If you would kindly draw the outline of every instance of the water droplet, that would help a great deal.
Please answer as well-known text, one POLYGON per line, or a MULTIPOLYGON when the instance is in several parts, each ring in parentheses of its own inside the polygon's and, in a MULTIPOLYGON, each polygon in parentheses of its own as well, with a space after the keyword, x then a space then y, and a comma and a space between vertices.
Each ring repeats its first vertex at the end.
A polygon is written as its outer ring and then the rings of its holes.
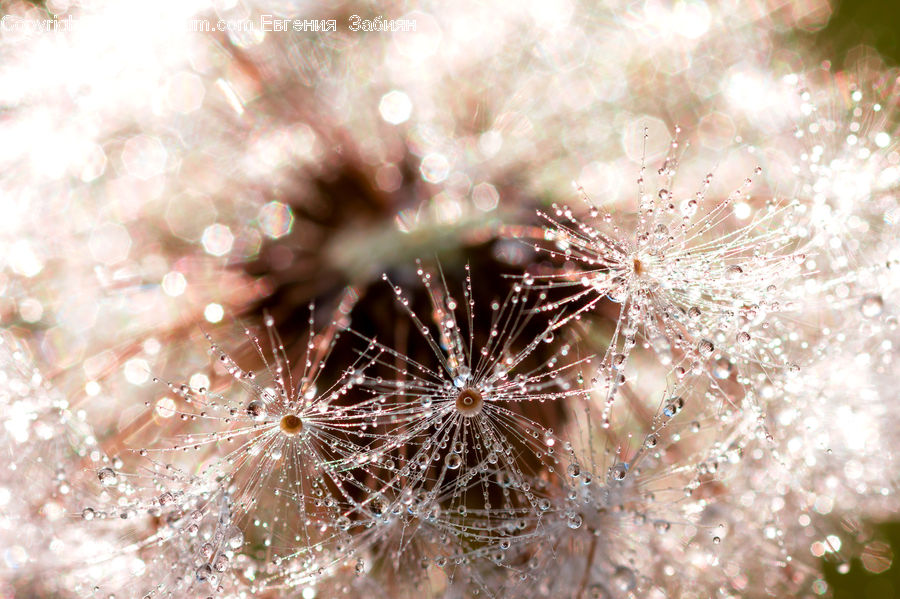
POLYGON ((386 513, 388 506, 387 501, 383 497, 379 495, 369 503, 372 512, 377 516, 386 513))
POLYGON ((735 279, 743 273, 743 269, 739 266, 733 265, 727 268, 725 272, 727 277, 731 279, 735 279))
POLYGON ((626 592, 633 590, 636 585, 636 578, 634 572, 629 568, 623 566, 619 566, 615 570, 611 578, 614 585, 621 591, 626 592))
POLYGON ((242 531, 235 526, 230 526, 226 532, 226 541, 229 547, 233 549, 239 549, 243 546, 244 540, 244 535, 242 531))
POLYGON ((457 370, 457 373, 453 380, 454 385, 458 388, 462 388, 466 386, 470 378, 470 369, 464 366, 460 366, 457 370))
POLYGON ((212 556, 213 552, 213 548, 212 544, 207 542, 200 546, 199 552, 200 556, 207 559, 212 556))
POLYGON ((629 468, 629 465, 626 463, 619 463, 610 468, 610 479, 617 481, 621 481, 625 479, 629 468))
POLYGON ((110 468, 106 467, 100 469, 97 474, 101 485, 108 487, 113 486, 118 483, 118 479, 116 473, 110 468))
POLYGON ((246 412, 249 417, 255 421, 261 421, 265 419, 267 415, 267 410, 265 404, 259 400, 253 400, 248 403, 246 407, 246 412))
POLYGON ((462 463, 462 459, 460 455, 456 453, 450 453, 445 457, 445 462, 447 469, 451 470, 455 470, 459 469, 462 463))
POLYGON ((494 369, 494 374, 497 379, 502 380, 506 379, 508 375, 508 371, 506 367, 502 363, 498 363, 494 369))
POLYGON ((863 297, 863 298, 860 304, 860 311, 863 316, 867 318, 874 318, 880 316, 883 311, 883 300, 881 296, 876 294, 871 294, 863 297))
POLYGON ((684 400, 680 397, 672 397, 667 403, 663 409, 663 414, 669 418, 674 417, 678 413, 679 413, 684 406, 684 400))
POLYGON ((567 521, 567 526, 572 529, 576 529, 580 528, 583 522, 583 519, 581 515, 576 513, 569 514, 567 521))
POLYGON ((204 564, 197 568, 195 574, 196 580, 201 583, 209 581, 213 575, 212 571, 212 567, 208 564, 204 564))

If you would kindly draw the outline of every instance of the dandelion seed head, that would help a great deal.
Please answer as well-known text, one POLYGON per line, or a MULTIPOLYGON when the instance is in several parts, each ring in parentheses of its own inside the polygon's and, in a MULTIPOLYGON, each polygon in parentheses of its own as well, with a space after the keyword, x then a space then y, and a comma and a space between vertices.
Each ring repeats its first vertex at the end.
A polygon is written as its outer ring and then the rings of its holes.
POLYGON ((458 413, 466 418, 478 415, 481 411, 485 401, 483 395, 476 389, 469 387, 465 387, 457 396, 455 402, 455 407, 458 413))
MULTIPOLYGON (((877 77, 797 72, 778 85, 759 58, 786 55, 774 40, 786 25, 816 29, 830 11, 813 2, 766 14, 736 4, 725 17, 709 2, 678 3, 673 12, 650 1, 640 10, 564 4, 521 12, 490 3, 465 11, 434 4, 408 14, 419 30, 381 35, 272 35, 239 31, 174 39, 171 26, 132 29, 112 47, 100 35, 18 38, 5 74, 25 85, 2 86, 13 143, 0 152, 11 194, 1 199, 12 249, 0 279, 10 329, 34 332, 15 355, 0 350, 0 447, 10 448, 0 481, 9 587, 24 596, 266 597, 273 596, 622 597, 826 594, 815 560, 851 552, 869 532, 855 529, 857 516, 896 514, 891 408, 896 346, 896 166, 893 70, 865 67, 877 77), (559 184, 575 172, 593 196, 583 205, 552 205, 536 222, 530 209, 565 197, 559 184), (224 306, 248 319, 238 344, 225 333, 224 306), (582 166, 570 158, 617 151, 624 142, 626 157, 582 166), (692 122, 669 138, 662 118, 700 117, 700 136, 692 122), (28 366, 24 354, 53 363, 49 382, 28 366), (186 323, 205 318, 210 356, 186 323), (642 81, 654 90, 624 112, 620 108, 642 81), (90 66, 42 78, 45 64, 90 66), (148 385, 150 372, 186 381, 148 385), (372 282, 378 272, 388 272, 391 289, 372 282), (784 136, 776 129, 795 120, 799 129, 784 136), (624 125, 626 136, 608 134, 608 124, 624 125), (733 138, 751 145, 729 152, 733 138)), ((256 9, 225 3, 215 15, 233 24, 256 9)), ((105 11, 74 2, 70 12, 105 11)), ((11 15, 35 11, 12 2, 11 15)))
POLYGON ((301 433, 304 427, 302 419, 294 414, 287 414, 281 418, 279 422, 279 427, 282 433, 288 436, 295 436, 301 433))

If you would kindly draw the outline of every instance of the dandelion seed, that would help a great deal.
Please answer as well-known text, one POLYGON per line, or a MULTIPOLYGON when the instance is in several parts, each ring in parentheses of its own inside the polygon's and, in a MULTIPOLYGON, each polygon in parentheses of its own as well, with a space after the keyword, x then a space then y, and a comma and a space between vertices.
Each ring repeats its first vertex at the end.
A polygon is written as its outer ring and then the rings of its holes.
MULTIPOLYGON (((717 347, 708 337, 712 332, 732 331, 732 341, 749 325, 758 323, 758 311, 748 307, 745 317, 734 310, 736 306, 765 306, 769 313, 776 313, 780 307, 775 282, 783 283, 799 275, 801 241, 790 233, 794 209, 787 204, 766 212, 737 229, 726 227, 734 204, 732 196, 715 202, 706 197, 709 177, 693 201, 691 214, 674 215, 669 206, 676 162, 673 151, 669 153, 660 171, 663 182, 656 195, 644 194, 645 180, 641 178, 641 206, 634 218, 620 217, 616 223, 610 214, 582 217, 569 208, 555 205, 553 214, 539 213, 547 223, 548 238, 556 244, 536 244, 536 249, 565 262, 564 273, 545 275, 534 283, 536 288, 568 295, 563 299, 547 303, 544 309, 551 311, 572 305, 575 311, 556 323, 558 327, 601 308, 606 299, 620 304, 618 321, 612 339, 601 361, 600 378, 614 382, 627 376, 629 358, 641 334, 663 364, 676 363, 685 373, 715 376, 707 362, 717 347), (693 357, 686 347, 693 342, 696 352, 693 357)), ((723 346, 737 366, 784 366, 784 358, 780 354, 755 352, 740 342, 723 346)), ((603 418, 608 426, 620 385, 608 384, 603 418)))
POLYGON ((564 473, 566 458, 545 450, 553 436, 549 428, 523 415, 520 405, 559 400, 583 393, 573 381, 576 368, 587 360, 566 360, 556 351, 538 359, 553 319, 532 338, 518 339, 538 313, 528 308, 532 302, 526 287, 516 285, 505 301, 492 304, 487 336, 477 335, 477 324, 485 319, 473 301, 471 276, 467 269, 462 302, 455 301, 439 272, 436 276, 420 266, 419 275, 428 294, 437 335, 418 317, 398 286, 394 288, 398 303, 431 350, 434 367, 367 338, 384 355, 375 362, 393 377, 367 375, 361 385, 375 396, 388 398, 374 420, 394 442, 388 450, 400 469, 385 482, 384 492, 396 493, 402 477, 404 492, 424 495, 444 514, 432 525, 447 528, 459 541, 494 538, 502 522, 522 520, 532 533, 539 522, 541 510, 536 508, 540 492, 528 482, 533 470, 544 464, 564 473), (488 527, 473 524, 472 516, 494 524, 488 527))

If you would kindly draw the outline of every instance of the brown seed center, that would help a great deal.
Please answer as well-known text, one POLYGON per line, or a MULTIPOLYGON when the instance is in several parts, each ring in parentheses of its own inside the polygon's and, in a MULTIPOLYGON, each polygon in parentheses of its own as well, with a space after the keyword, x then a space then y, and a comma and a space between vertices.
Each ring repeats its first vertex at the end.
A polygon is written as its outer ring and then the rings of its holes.
POLYGON ((470 417, 480 413, 484 403, 484 399, 481 393, 477 390, 473 388, 467 387, 460 392, 455 403, 457 411, 463 416, 470 417))
POLYGON ((644 266, 641 260, 637 258, 633 258, 633 270, 636 276, 641 276, 644 270, 644 266))
POLYGON ((287 414, 280 419, 280 429, 285 435, 294 436, 300 433, 303 429, 303 420, 294 414, 287 414))

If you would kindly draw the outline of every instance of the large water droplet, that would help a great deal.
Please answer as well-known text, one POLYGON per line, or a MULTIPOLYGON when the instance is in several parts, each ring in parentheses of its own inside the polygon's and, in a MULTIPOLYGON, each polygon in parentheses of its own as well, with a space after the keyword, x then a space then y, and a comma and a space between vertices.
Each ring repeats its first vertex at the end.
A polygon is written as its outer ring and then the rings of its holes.
POLYGON ((201 583, 209 581, 212 576, 212 567, 208 564, 204 564, 197 568, 195 574, 196 580, 201 583))
POLYGON ((881 296, 876 294, 872 294, 864 296, 860 304, 860 311, 863 316, 867 318, 874 318, 880 316, 883 311, 883 300, 881 296))
POLYGON ((618 463, 613 466, 610 470, 610 479, 617 481, 621 481, 625 479, 629 468, 629 465, 626 463, 618 463))
POLYGON ((104 467, 99 470, 97 475, 101 485, 108 487, 113 486, 117 484, 118 480, 116 473, 112 469, 108 467, 104 467))
POLYGON ((235 526, 231 526, 226 532, 226 539, 228 546, 233 549, 237 549, 241 548, 244 542, 244 535, 242 531, 235 526))
POLYGON ((572 529, 576 529, 580 528, 583 522, 583 519, 581 515, 576 513, 572 513, 574 514, 570 514, 567 520, 567 526, 572 529))
POLYGON ((446 467, 450 470, 454 470, 459 469, 462 463, 462 459, 460 455, 456 453, 451 453, 446 456, 445 461, 446 467))
POLYGON ((255 421, 261 421, 265 419, 267 415, 267 410, 265 404, 259 400, 253 400, 248 403, 246 407, 246 412, 249 417, 255 421))

